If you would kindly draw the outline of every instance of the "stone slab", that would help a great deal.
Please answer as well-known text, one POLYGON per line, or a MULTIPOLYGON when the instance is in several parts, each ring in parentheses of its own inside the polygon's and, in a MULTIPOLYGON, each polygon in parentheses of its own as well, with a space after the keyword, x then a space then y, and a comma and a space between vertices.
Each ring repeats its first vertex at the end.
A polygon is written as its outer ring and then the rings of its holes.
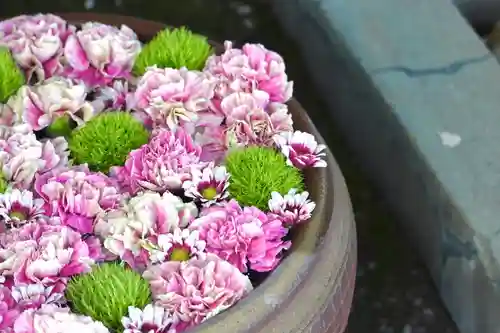
POLYGON ((500 281, 500 91, 500 67, 452 2, 444 0, 380 0, 375 2, 362 0, 271 0, 281 23, 302 47, 304 57, 321 93, 329 105, 330 110, 351 147, 357 154, 367 172, 399 216, 405 230, 410 235, 429 269, 445 303, 463 333, 498 333, 500 329, 500 293, 497 286, 500 281))

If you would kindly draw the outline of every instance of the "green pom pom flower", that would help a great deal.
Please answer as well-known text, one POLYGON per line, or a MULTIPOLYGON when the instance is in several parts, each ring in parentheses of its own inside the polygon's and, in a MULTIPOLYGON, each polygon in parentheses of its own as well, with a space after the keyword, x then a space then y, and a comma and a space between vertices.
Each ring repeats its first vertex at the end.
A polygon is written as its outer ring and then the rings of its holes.
POLYGON ((4 175, 0 173, 0 194, 5 193, 7 191, 9 184, 7 180, 6 180, 4 175))
POLYGON ((6 47, 0 47, 0 103, 6 103, 10 97, 16 93, 20 87, 22 87, 25 83, 25 79, 24 75, 17 65, 10 52, 6 47))
POLYGON ((205 37, 200 35, 195 34, 183 27, 182 28, 166 29, 160 32, 148 43, 144 46, 135 61, 134 68, 134 74, 138 76, 143 75, 148 67, 155 65, 160 68, 173 68, 178 69, 185 67, 190 70, 201 70, 204 66, 207 59, 212 52, 212 48, 205 37))
POLYGON ((71 279, 68 284, 66 291, 66 298, 70 303, 72 310, 77 313, 91 317, 95 320, 102 322, 106 327, 117 332, 121 332, 123 328, 121 321, 122 317, 127 316, 129 306, 133 306, 141 309, 150 303, 151 296, 148 282, 133 270, 128 269, 117 263, 105 263, 95 267, 91 273, 77 276, 71 279))
POLYGON ((82 127, 73 131, 69 138, 69 148, 74 164, 80 164, 87 163, 91 170, 107 173, 110 167, 123 165, 127 157, 129 152, 140 147, 148 142, 149 137, 149 133, 141 123, 133 117, 130 113, 117 111, 108 111, 92 119, 82 127))
POLYGON ((68 115, 64 115, 55 119, 47 128, 47 133, 48 133, 50 137, 55 137, 62 136, 68 138, 70 135, 74 127, 71 119, 68 115))
POLYGON ((290 189, 295 188, 299 192, 303 191, 304 187, 303 176, 299 170, 286 164, 286 159, 284 155, 271 148, 263 147, 250 147, 229 153, 226 159, 226 168, 231 175, 229 189, 230 196, 235 199, 243 206, 254 206, 264 211, 268 210, 268 202, 271 197, 271 192, 276 191, 283 195, 287 194, 290 189))

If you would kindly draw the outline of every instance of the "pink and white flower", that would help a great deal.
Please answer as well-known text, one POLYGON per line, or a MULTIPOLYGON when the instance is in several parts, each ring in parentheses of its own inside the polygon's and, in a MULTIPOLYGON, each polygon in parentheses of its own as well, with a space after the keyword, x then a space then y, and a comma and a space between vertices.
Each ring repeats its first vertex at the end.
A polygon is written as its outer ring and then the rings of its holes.
POLYGON ((26 310, 18 317, 13 326, 13 329, 11 333, 65 333, 69 332, 90 333, 109 333, 109 331, 101 322, 95 321, 90 317, 71 313, 69 308, 64 308, 51 304, 47 304, 38 309, 30 309, 26 310))
POLYGON ((276 103, 269 103, 269 96, 266 92, 260 91, 254 91, 251 93, 239 92, 233 93, 223 98, 221 105, 221 109, 227 117, 226 121, 229 131, 233 131, 238 144, 246 146, 251 145, 263 145, 268 146, 273 144, 273 135, 286 131, 291 131, 293 123, 291 116, 288 111, 286 104, 276 103))
POLYGON ((249 293, 253 289, 249 279, 236 268, 229 263, 212 254, 207 254, 199 258, 193 258, 184 262, 170 261, 149 267, 142 276, 150 282, 153 298, 157 305, 161 306, 172 313, 179 332, 202 322, 209 313, 218 308, 226 308, 233 305, 249 293))
POLYGON ((285 70, 285 64, 282 57, 275 52, 268 50, 261 44, 245 44, 241 49, 233 48, 231 42, 225 41, 225 52, 220 55, 213 55, 208 59, 204 70, 217 77, 219 80, 216 91, 217 97, 219 100, 231 93, 236 92, 250 92, 256 90, 260 90, 269 94, 271 102, 285 103, 291 98, 293 91, 293 82, 289 82, 285 70))
POLYGON ((24 122, 28 124, 36 131, 43 129, 51 125, 57 119, 61 117, 66 117, 73 120, 79 125, 89 120, 94 114, 94 110, 91 104, 85 100, 87 93, 86 87, 82 84, 78 84, 68 79, 59 77, 54 77, 33 86, 23 86, 14 98, 18 100, 14 104, 14 112, 23 118, 24 122))
POLYGON ((81 30, 70 36, 67 41, 64 50, 65 57, 68 64, 68 69, 65 74, 70 77, 84 81, 90 87, 106 85, 119 78, 129 78, 132 67, 136 57, 141 50, 141 44, 136 35, 129 27, 122 25, 120 29, 112 26, 94 22, 89 22, 82 25, 81 30))
POLYGON ((210 101, 213 96, 213 89, 215 82, 208 76, 202 72, 188 70, 185 68, 178 69, 168 68, 158 68, 154 66, 149 68, 139 81, 133 99, 133 108, 139 111, 143 111, 150 117, 153 127, 160 126, 172 130, 182 127, 192 134, 196 125, 203 125, 204 122, 219 124, 223 121, 222 117, 217 118, 207 117, 198 117, 210 108, 210 101))
POLYGON ((17 63, 25 70, 29 82, 34 74, 37 80, 41 81, 51 77, 62 73, 63 67, 62 60, 64 44, 68 37, 74 33, 76 28, 57 16, 49 14, 40 14, 31 16, 23 15, 7 20, 0 23, 0 44, 8 47, 17 63))
POLYGON ((306 221, 310 219, 315 208, 316 204, 309 199, 309 193, 306 191, 298 194, 296 189, 291 189, 288 193, 283 196, 277 192, 271 192, 271 198, 268 204, 270 212, 278 216, 285 226, 291 227, 295 225, 306 221))
POLYGON ((75 275, 89 272, 96 259, 89 256, 93 252, 82 238, 80 234, 64 226, 59 226, 42 223, 29 223, 18 229, 9 230, 9 237, 2 239, 2 247, 0 247, 0 276, 13 277, 15 285, 41 284, 47 287, 53 285, 56 291, 63 291, 68 279, 75 275))
POLYGON ((224 124, 219 126, 209 126, 205 127, 199 132, 195 133, 195 143, 201 147, 200 160, 206 162, 213 162, 217 165, 223 161, 226 155, 231 149, 239 147, 234 131, 230 131, 224 124))
POLYGON ((43 199, 38 198, 34 198, 32 191, 13 189, 0 195, 0 218, 7 228, 14 228, 19 227, 26 223, 33 222, 40 218, 44 215, 44 211, 43 207, 44 203, 43 199))
POLYGON ((22 121, 14 112, 11 106, 7 103, 8 104, 0 104, 0 126, 12 126, 21 121, 22 121))
POLYGON ((17 305, 11 294, 11 291, 7 287, 0 285, 0 332, 4 333, 9 333, 13 332, 12 329, 14 323, 19 316, 21 311, 17 307, 17 305))
POLYGON ((206 252, 215 254, 238 268, 241 272, 246 273, 249 268, 256 271, 265 272, 274 269, 280 261, 282 252, 291 246, 291 241, 283 241, 283 237, 288 233, 288 229, 284 227, 279 219, 267 215, 255 207, 240 207, 237 201, 231 200, 223 206, 213 206, 202 211, 200 216, 189 225, 189 229, 200 231, 200 238, 206 242, 206 252))
POLYGON ((82 233, 89 233, 93 232, 94 225, 98 217, 103 215, 106 211, 117 208, 124 196, 119 192, 118 187, 112 179, 101 173, 95 172, 91 172, 85 164, 79 166, 60 170, 56 173, 46 173, 37 178, 35 185, 35 190, 45 202, 45 212, 50 216, 59 216, 62 223, 82 233))
POLYGON ((185 192, 185 196, 201 201, 203 205, 207 207, 223 200, 227 198, 229 194, 228 190, 230 174, 226 170, 225 166, 215 166, 212 161, 210 164, 201 170, 196 168, 192 170, 191 180, 185 181, 182 186, 185 192))
POLYGON ((158 236, 156 248, 150 250, 151 254, 151 261, 153 264, 168 261, 186 261, 204 251, 206 245, 205 241, 199 239, 199 232, 195 230, 191 231, 188 229, 183 229, 177 228, 167 234, 163 234, 158 236))
POLYGON ((318 144, 318 143, 312 134, 299 131, 293 132, 284 132, 274 136, 274 141, 283 154, 287 157, 287 164, 300 169, 311 167, 326 167, 327 165, 326 161, 321 158, 327 155, 324 151, 327 147, 323 144, 318 144))
POLYGON ((141 270, 151 262, 150 254, 158 249, 158 236, 172 232, 178 228, 186 226, 197 213, 197 207, 192 203, 183 203, 181 199, 168 192, 161 195, 154 192, 143 192, 131 198, 127 204, 115 210, 109 211, 96 226, 96 232, 104 239, 104 247, 113 254, 118 256, 132 267, 141 270))
POLYGON ((152 137, 149 143, 129 153, 129 155, 123 167, 116 167, 112 168, 111 172, 125 188, 133 194, 141 190, 148 190, 162 192, 169 190, 173 190, 180 189, 184 181, 191 179, 191 172, 192 168, 200 168, 204 166, 200 161, 201 148, 195 144, 189 134, 180 128, 174 132, 166 130, 162 130, 152 137))
POLYGON ((54 286, 45 286, 42 284, 30 284, 26 285, 16 285, 12 287, 12 296, 16 302, 18 308, 22 311, 32 308, 36 309, 40 308, 43 304, 50 304, 61 305, 65 303, 64 294, 60 291, 54 288, 54 286))
POLYGON ((37 140, 36 136, 31 130, 28 125, 19 125, 12 128, 0 129, 0 168, 4 178, 11 184, 13 188, 24 189, 28 189, 32 186, 35 176, 44 172, 67 165, 69 153, 67 149, 67 141, 62 137, 41 141, 37 140))
POLYGON ((130 89, 130 85, 128 81, 120 80, 115 80, 112 85, 108 86, 103 86, 96 89, 95 96, 95 101, 92 103, 95 109, 101 111, 106 109, 119 110, 128 110, 131 103, 132 93, 130 89))
POLYGON ((129 305, 128 312, 128 316, 122 318, 122 322, 124 329, 123 333, 177 333, 171 313, 163 307, 151 304, 148 304, 143 310, 129 305))

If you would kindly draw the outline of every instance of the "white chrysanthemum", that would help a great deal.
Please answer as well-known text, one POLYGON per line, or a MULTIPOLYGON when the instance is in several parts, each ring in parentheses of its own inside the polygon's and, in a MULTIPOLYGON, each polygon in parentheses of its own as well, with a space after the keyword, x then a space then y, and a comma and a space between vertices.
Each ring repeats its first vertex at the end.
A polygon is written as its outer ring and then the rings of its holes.
POLYGON ((193 169, 191 173, 192 179, 184 182, 183 187, 186 196, 193 198, 202 202, 203 206, 207 207, 215 203, 223 200, 227 198, 229 194, 227 190, 229 185, 229 181, 230 175, 224 166, 219 166, 215 167, 212 161, 208 166, 201 170, 197 169, 193 169))
POLYGON ((26 223, 34 221, 43 216, 44 212, 43 207, 44 203, 43 199, 35 198, 34 199, 32 191, 13 189, 0 195, 0 216, 7 227, 18 227, 26 223))
POLYGON ((199 233, 197 230, 190 231, 189 229, 182 229, 178 228, 168 234, 160 235, 158 238, 157 248, 151 252, 151 261, 154 263, 160 263, 166 261, 185 261, 199 253, 204 251, 206 245, 205 241, 200 240, 199 233))
POLYGON ((274 136, 273 138, 276 144, 281 151, 287 158, 287 163, 292 166, 301 169, 309 167, 326 167, 327 163, 321 157, 326 156, 326 152, 322 152, 327 148, 324 144, 319 144, 312 134, 299 131, 293 132, 283 132, 274 136))
POLYGON ((279 217, 286 226, 291 226, 305 221, 311 218, 312 212, 316 207, 315 203, 308 199, 309 193, 306 191, 298 194, 296 189, 291 189, 288 193, 283 196, 277 192, 272 192, 271 197, 268 203, 269 209, 272 213, 278 215, 279 217))
POLYGON ((128 316, 122 318, 122 322, 124 329, 123 333, 174 333, 176 329, 170 329, 173 323, 173 319, 170 313, 163 307, 148 304, 143 310, 129 305, 128 312, 128 316))

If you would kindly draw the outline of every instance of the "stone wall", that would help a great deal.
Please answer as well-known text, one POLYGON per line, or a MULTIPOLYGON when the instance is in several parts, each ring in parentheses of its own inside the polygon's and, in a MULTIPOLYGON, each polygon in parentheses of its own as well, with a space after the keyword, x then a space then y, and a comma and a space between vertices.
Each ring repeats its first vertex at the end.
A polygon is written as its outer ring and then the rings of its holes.
MULTIPOLYGON (((498 289, 500 268, 500 67, 468 23, 452 3, 445 0, 268 0, 273 2, 281 23, 299 43, 320 91, 353 150, 364 163, 365 170, 398 214, 405 230, 411 237, 429 269, 445 303, 463 333, 498 333, 500 329, 500 293, 498 289)), ((475 0, 460 0, 459 6, 475 0)))

